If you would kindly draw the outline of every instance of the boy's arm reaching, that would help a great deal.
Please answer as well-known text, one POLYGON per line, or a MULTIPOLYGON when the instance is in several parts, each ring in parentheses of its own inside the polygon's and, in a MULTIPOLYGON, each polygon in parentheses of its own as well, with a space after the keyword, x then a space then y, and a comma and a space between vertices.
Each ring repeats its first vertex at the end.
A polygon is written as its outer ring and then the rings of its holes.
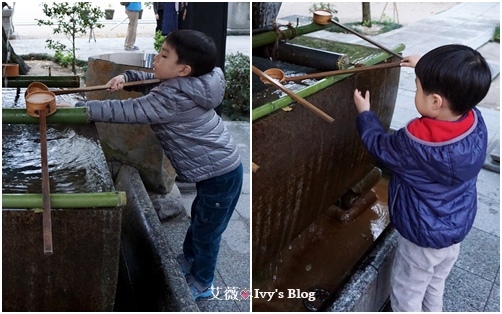
POLYGON ((357 88, 354 92, 354 102, 359 114, 356 121, 357 128, 366 149, 376 158, 380 161, 385 164, 385 166, 394 171, 398 171, 402 168, 404 163, 403 152, 396 136, 388 134, 384 131, 376 114, 370 111, 370 95, 369 91, 366 91, 364 98, 357 88))

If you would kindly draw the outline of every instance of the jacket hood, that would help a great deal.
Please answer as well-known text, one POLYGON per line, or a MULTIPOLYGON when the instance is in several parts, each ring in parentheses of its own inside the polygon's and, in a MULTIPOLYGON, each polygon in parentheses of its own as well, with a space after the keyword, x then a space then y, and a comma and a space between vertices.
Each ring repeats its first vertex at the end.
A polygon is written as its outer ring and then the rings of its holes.
POLYGON ((194 102, 199 106, 208 109, 213 109, 220 105, 224 97, 226 84, 223 72, 219 67, 215 67, 211 72, 198 77, 181 77, 164 81, 161 85, 167 85, 180 90, 184 93, 194 102))
MULTIPOLYGON (((409 138, 418 144, 413 152, 417 156, 413 156, 421 163, 423 171, 426 171, 431 178, 440 183, 447 186, 457 185, 467 181, 475 177, 478 173, 485 160, 486 152, 482 147, 486 147, 486 138, 480 134, 476 137, 476 133, 480 132, 480 123, 478 111, 473 110, 473 119, 466 131, 448 140, 441 142, 431 142, 415 136, 408 127, 406 131, 409 138), (466 141, 461 140, 470 135, 473 134, 472 140, 466 141)), ((433 128, 429 128, 430 133, 438 132, 433 128)))

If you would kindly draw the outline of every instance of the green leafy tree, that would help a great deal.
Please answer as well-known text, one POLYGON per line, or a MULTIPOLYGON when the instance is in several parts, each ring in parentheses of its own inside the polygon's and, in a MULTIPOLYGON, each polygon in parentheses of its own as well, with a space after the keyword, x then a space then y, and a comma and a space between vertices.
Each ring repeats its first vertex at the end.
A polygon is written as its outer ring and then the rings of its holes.
POLYGON ((166 37, 167 36, 163 36, 161 31, 157 31, 155 34, 154 39, 154 47, 155 51, 160 52, 161 49, 164 41, 166 37))
POLYGON ((53 34, 64 34, 71 44, 69 48, 63 43, 49 39, 46 40, 47 48, 71 56, 72 72, 76 75, 76 38, 87 34, 87 32, 94 28, 101 28, 105 26, 97 21, 104 16, 104 12, 98 7, 93 7, 91 2, 75 2, 71 3, 65 2, 53 2, 51 6, 46 3, 42 3, 44 13, 48 18, 48 20, 36 19, 39 25, 45 25, 53 27, 53 34))

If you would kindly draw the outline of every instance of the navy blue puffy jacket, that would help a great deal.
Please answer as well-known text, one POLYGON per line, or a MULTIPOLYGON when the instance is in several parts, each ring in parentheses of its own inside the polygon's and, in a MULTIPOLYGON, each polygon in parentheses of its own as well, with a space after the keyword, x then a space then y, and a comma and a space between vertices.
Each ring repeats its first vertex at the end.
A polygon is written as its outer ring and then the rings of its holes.
POLYGON ((477 211, 477 197, 476 184, 477 176, 485 160, 487 145, 487 130, 481 114, 477 109, 473 109, 474 115, 474 123, 468 131, 446 142, 427 142, 414 137, 405 127, 392 134, 385 133, 376 114, 370 111, 362 112, 357 119, 357 128, 365 146, 371 154, 393 172, 389 185, 388 197, 391 220, 395 227, 404 238, 422 247, 443 248, 462 241, 471 228, 477 211))

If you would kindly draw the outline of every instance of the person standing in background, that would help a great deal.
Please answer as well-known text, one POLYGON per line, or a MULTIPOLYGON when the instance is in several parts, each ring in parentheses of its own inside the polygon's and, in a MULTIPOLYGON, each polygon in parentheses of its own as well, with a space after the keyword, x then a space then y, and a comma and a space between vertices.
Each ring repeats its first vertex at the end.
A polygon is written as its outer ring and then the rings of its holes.
POLYGON ((129 21, 126 38, 124 44, 125 50, 130 51, 140 49, 134 45, 136 40, 137 27, 138 25, 139 13, 142 9, 141 2, 130 2, 125 6, 126 10, 126 13, 129 19, 129 21))
POLYGON ((166 36, 173 31, 178 29, 178 4, 174 2, 163 2, 163 15, 161 27, 162 35, 166 36))
POLYGON ((155 32, 162 31, 163 16, 164 8, 164 3, 162 2, 153 2, 153 7, 156 20, 156 27, 155 32))

